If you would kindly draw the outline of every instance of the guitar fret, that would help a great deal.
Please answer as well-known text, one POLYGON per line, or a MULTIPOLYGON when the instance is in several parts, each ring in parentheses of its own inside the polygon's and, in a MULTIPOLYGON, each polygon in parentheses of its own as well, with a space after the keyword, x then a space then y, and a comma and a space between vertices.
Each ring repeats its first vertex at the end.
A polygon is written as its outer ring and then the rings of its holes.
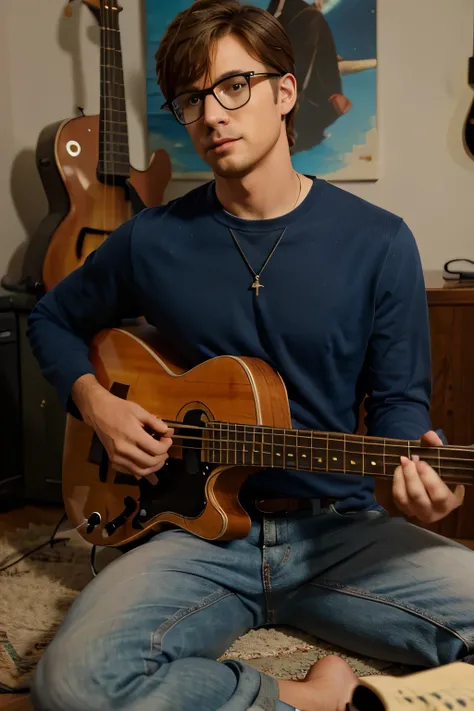
POLYGON ((298 466, 299 459, 298 440, 298 430, 284 430, 284 462, 286 467, 294 469, 298 466))
POLYGON ((100 159, 99 161, 99 165, 102 165, 110 167, 115 167, 113 166, 122 167, 129 167, 129 161, 118 160, 114 160, 113 158, 111 159, 100 159))
MULTIPOLYGON (((105 155, 110 155, 111 152, 115 156, 126 156, 127 160, 127 164, 128 162, 129 155, 128 151, 119 151, 115 150, 111 151, 105 150, 100 152, 104 154, 105 155)), ((114 161, 113 157, 108 160, 109 163, 114 161)), ((116 161, 119 162, 121 161, 116 161)))
POLYGON ((296 457, 297 467, 304 470, 308 470, 311 461, 310 459, 311 455, 310 444, 311 442, 309 433, 305 431, 304 432, 300 432, 296 431, 296 457))
MULTIPOLYGON (((108 129, 108 133, 112 134, 112 138, 106 140, 113 143, 117 137, 124 137, 123 141, 128 144, 128 133, 126 130, 125 132, 121 132, 114 130, 109 131, 108 129)), ((104 139, 101 135, 100 141, 103 143, 105 142, 105 137, 104 139)), ((101 128, 102 132, 104 131, 101 128)))
POLYGON ((343 470, 344 473, 358 472, 360 469, 361 458, 360 453, 360 446, 353 441, 353 436, 351 435, 344 434, 343 470))
POLYGON ((315 437, 312 433, 311 458, 311 468, 317 471, 326 471, 327 453, 327 441, 324 445, 320 436, 316 437, 316 441, 322 446, 316 447, 314 443, 315 437))
POLYGON ((242 431, 243 435, 243 439, 242 456, 243 462, 241 463, 247 464, 251 463, 248 460, 248 456, 251 452, 248 447, 247 444, 247 427, 244 425, 242 431))
POLYGON ((328 455, 326 465, 328 472, 342 472, 344 468, 345 447, 343 435, 330 437, 327 437, 328 443, 328 455))
POLYGON ((239 456, 240 452, 239 447, 239 434, 238 425, 236 424, 234 425, 235 433, 233 438, 234 440, 233 444, 234 452, 234 456, 235 464, 241 463, 239 461, 239 456))

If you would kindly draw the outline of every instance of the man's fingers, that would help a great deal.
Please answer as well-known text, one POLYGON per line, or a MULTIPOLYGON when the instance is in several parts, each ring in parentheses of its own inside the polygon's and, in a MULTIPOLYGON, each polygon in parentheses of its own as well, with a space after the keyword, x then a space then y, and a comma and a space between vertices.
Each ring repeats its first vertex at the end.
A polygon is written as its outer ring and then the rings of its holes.
POLYGON ((392 495, 395 502, 400 511, 408 517, 414 517, 414 513, 412 509, 406 489, 405 479, 403 474, 402 465, 396 468, 394 475, 392 487, 392 495))
POLYGON ((158 417, 150 413, 143 408, 140 407, 139 417, 142 423, 150 428, 155 432, 161 436, 169 436, 169 433, 172 431, 170 427, 158 417))
MULTIPOLYGON (((162 468, 169 456, 165 455, 159 459, 158 464, 151 467, 144 468, 138 466, 133 462, 125 458, 119 457, 113 462, 113 466, 116 471, 132 475, 139 479, 140 478, 146 478, 154 474, 162 468)), ((152 483, 156 483, 156 481, 152 479, 152 483)))
POLYGON ((454 496, 456 501, 457 507, 461 506, 464 500, 465 494, 465 486, 463 485, 457 485, 453 493, 454 496))
POLYGON ((445 506, 449 503, 452 493, 445 483, 441 479, 433 468, 424 461, 419 461, 417 464, 417 469, 421 480, 424 486, 429 498, 435 507, 445 506))
POLYGON ((112 463, 126 461, 130 463, 141 470, 147 469, 158 468, 162 458, 166 453, 162 452, 155 456, 151 456, 135 445, 129 442, 125 442, 119 444, 111 459, 112 459, 112 463))
POLYGON ((168 436, 162 435, 154 437, 149 434, 141 427, 137 426, 133 433, 133 438, 135 439, 137 447, 152 456, 159 456, 167 452, 172 444, 172 439, 168 436))
POLYGON ((436 432, 431 430, 421 436, 420 443, 421 446, 430 447, 444 446, 442 441, 436 432))
POLYGON ((415 455, 412 460, 405 457, 401 457, 401 462, 404 479, 410 507, 411 507, 418 517, 420 515, 424 516, 430 514, 432 506, 424 485, 418 473, 417 468, 418 461, 415 455))

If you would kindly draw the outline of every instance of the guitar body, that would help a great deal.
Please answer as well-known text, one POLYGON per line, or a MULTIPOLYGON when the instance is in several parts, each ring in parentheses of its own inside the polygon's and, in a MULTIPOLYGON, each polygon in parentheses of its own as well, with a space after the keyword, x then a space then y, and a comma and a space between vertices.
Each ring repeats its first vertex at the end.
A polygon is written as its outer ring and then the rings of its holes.
MULTIPOLYGON (((158 474, 158 484, 154 486, 142 480, 140 487, 133 477, 116 473, 108 463, 104 450, 91 427, 69 415, 66 427, 63 467, 63 497, 68 517, 84 538, 92 544, 118 546, 128 543, 160 527, 165 522, 174 524, 206 539, 232 539, 245 537, 250 529, 250 519, 239 503, 238 494, 242 483, 257 467, 210 465, 200 462, 201 442, 194 449, 173 445, 168 462, 158 474), (88 533, 87 521, 94 514, 100 514, 100 522, 88 533), (106 528, 114 520, 119 523, 115 531, 106 528), (138 516, 143 507, 147 515, 139 521, 138 516)), ((278 427, 291 427, 291 419, 285 386, 279 375, 259 359, 224 356, 212 359, 186 372, 168 355, 161 355, 143 326, 138 334, 132 330, 114 329, 101 332, 93 341, 90 356, 100 383, 115 394, 137 403, 164 420, 196 425, 196 429, 182 431, 199 434, 199 426, 211 420, 252 425, 260 424, 278 427)))
POLYGON ((171 177, 171 164, 167 153, 162 150, 154 152, 147 170, 141 171, 130 168, 130 183, 133 191, 121 186, 101 183, 96 175, 99 158, 99 116, 89 116, 70 119, 44 131, 40 138, 37 153, 37 159, 50 207, 49 214, 42 223, 34 240, 37 245, 36 250, 44 253, 42 280, 47 291, 84 262, 87 256, 98 247, 109 234, 133 215, 132 200, 134 191, 146 208, 162 204, 164 190, 171 177))

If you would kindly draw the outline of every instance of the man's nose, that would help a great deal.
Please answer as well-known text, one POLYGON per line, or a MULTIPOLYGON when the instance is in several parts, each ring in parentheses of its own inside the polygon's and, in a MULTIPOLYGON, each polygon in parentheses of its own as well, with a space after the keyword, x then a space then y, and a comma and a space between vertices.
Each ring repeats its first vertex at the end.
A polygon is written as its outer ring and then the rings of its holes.
POLYGON ((229 119, 228 111, 221 105, 213 94, 209 94, 204 98, 203 117, 204 122, 209 126, 214 127, 218 125, 228 123, 229 119))

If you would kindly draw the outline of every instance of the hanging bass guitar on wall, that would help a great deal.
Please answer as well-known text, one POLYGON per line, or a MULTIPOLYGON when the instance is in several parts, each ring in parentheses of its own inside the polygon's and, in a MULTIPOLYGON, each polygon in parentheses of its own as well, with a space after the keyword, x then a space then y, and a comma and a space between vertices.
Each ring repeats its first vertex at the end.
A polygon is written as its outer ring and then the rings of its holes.
POLYGON ((86 258, 115 229, 142 208, 162 204, 165 187, 171 179, 171 162, 165 150, 158 150, 153 153, 147 171, 138 171, 130 165, 128 130, 120 33, 118 0, 81 0, 90 8, 100 24, 101 32, 100 116, 82 116, 57 123, 44 129, 39 138, 37 150, 37 164, 49 204, 49 213, 40 226, 25 257, 24 273, 32 282, 40 264, 42 288, 46 292, 84 262, 86 258))
MULTIPOLYGON (((464 124, 464 144, 471 155, 474 159, 474 97, 464 124)), ((474 90, 474 49, 473 51, 473 56, 470 57, 468 67, 468 82, 471 88, 474 90)))

